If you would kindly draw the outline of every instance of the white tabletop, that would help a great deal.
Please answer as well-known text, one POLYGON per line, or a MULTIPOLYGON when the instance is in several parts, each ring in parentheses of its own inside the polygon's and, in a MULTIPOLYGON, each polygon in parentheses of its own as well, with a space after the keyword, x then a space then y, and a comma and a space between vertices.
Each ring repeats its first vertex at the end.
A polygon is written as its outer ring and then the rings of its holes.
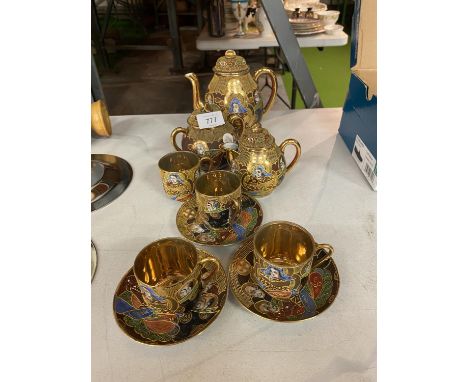
MULTIPOLYGON (((162 155, 171 151, 168 134, 177 126, 184 126, 187 115, 156 115, 111 117, 113 134, 109 139, 92 139, 92 153, 114 154, 126 159, 133 167, 134 177, 127 190, 114 202, 92 213, 92 237, 98 252, 98 267, 92 286, 92 381, 146 381, 318 381, 375 381, 376 374, 376 193, 371 190, 337 132, 341 116, 341 108, 269 112, 262 125, 269 129, 279 143, 289 136, 298 139, 302 146, 302 156, 278 189, 269 196, 259 200, 264 212, 264 222, 275 220, 288 220, 306 227, 318 241, 332 244, 335 249, 334 257, 341 279, 339 294, 331 307, 311 320, 287 324, 269 321, 255 315, 240 306, 230 292, 221 314, 203 333, 183 343, 171 346, 148 346, 136 342, 125 335, 114 320, 112 305, 115 288, 125 273, 131 268, 135 255, 147 244, 159 238, 179 235, 175 223, 175 217, 180 204, 165 197, 159 177, 157 162, 162 155)), ((206 247, 210 252, 218 257, 226 270, 236 246, 221 248, 206 247)), ((293 155, 288 150, 287 161, 293 155)))
MULTIPOLYGON (((196 46, 198 50, 206 51, 211 50, 222 50, 231 49, 235 50, 248 49, 258 49, 264 47, 278 47, 279 45, 274 34, 262 34, 259 36, 251 36, 243 38, 235 38, 230 35, 226 35, 222 37, 213 37, 209 36, 206 26, 201 32, 196 41, 196 46)), ((297 39, 300 47, 319 47, 342 46, 347 44, 348 39, 348 35, 341 30, 338 34, 334 35, 325 34, 325 32, 309 36, 298 36, 297 39)))

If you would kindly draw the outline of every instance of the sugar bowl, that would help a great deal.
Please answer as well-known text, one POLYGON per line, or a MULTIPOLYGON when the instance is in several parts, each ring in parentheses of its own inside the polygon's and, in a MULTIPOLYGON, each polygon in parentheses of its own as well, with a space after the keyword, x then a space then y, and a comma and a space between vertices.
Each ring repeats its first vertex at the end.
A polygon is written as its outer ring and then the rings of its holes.
POLYGON ((275 138, 269 133, 267 129, 261 127, 260 122, 256 122, 250 127, 244 126, 244 131, 239 141, 239 148, 235 151, 229 144, 224 145, 227 152, 227 157, 232 171, 236 173, 241 177, 243 190, 247 193, 253 196, 260 197, 268 195, 282 182, 286 173, 293 168, 301 154, 301 146, 297 140, 290 138, 285 140, 278 146, 275 142, 275 138), (289 145, 294 146, 296 150, 295 155, 289 165, 287 166, 284 154, 285 148, 289 145))

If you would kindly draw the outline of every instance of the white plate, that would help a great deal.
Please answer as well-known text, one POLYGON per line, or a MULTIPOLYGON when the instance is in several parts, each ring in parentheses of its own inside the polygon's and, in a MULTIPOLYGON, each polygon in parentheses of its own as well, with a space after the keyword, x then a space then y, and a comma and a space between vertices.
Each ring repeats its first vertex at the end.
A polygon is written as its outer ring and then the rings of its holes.
POLYGON ((308 32, 295 32, 294 34, 297 36, 305 36, 317 34, 321 33, 325 31, 324 29, 320 29, 320 30, 308 32))

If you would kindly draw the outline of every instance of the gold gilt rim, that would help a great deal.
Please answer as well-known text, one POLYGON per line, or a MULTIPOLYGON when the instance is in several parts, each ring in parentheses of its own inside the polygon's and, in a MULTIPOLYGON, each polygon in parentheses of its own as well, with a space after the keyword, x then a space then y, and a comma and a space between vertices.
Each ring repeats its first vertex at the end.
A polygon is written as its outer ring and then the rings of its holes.
POLYGON ((174 173, 189 172, 197 168, 200 164, 199 158, 196 154, 191 151, 184 150, 182 151, 170 152, 161 157, 158 162, 158 168, 162 171, 166 173, 174 173), (177 154, 183 154, 191 156, 195 156, 197 160, 197 163, 193 166, 187 169, 182 169, 178 171, 172 170, 168 170, 161 168, 161 164, 160 166, 161 161, 167 157, 172 156, 177 154))
MULTIPOLYGON (((139 279, 135 273, 135 263, 137 259, 140 255, 143 256, 142 252, 146 251, 150 247, 162 241, 172 240, 173 241, 180 241, 184 242, 192 247, 196 251, 197 257, 197 261, 199 254, 197 249, 192 242, 184 238, 178 237, 165 237, 156 240, 148 244, 143 248, 139 252, 135 258, 133 267, 132 267, 134 274, 135 279, 140 283, 152 288, 153 287, 160 287, 159 283, 152 285, 145 282, 139 279)), ((176 285, 181 285, 187 282, 191 275, 189 274, 183 279, 173 284, 171 284, 171 288, 178 286, 176 285)), ((195 270, 196 266, 195 264, 193 271, 195 270)))
POLYGON ((242 183, 241 179, 238 175, 233 173, 233 172, 225 170, 214 170, 205 173, 197 178, 195 181, 194 186, 195 192, 195 196, 200 196, 204 198, 228 198, 233 197, 236 193, 242 194, 242 183), (209 174, 214 172, 219 173, 224 173, 228 174, 229 177, 235 176, 239 182, 239 186, 233 191, 229 193, 221 195, 209 195, 202 192, 198 190, 199 186, 197 188, 197 184, 203 180, 202 177, 209 174))
MULTIPOLYGON (((229 279, 227 274, 218 258, 212 255, 208 252, 202 249, 196 248, 199 255, 202 254, 201 258, 209 258, 213 259, 217 262, 218 266, 218 271, 224 276, 226 287, 225 296, 223 301, 220 307, 215 314, 198 333, 180 340, 176 342, 158 343, 148 343, 138 339, 134 337, 127 333, 121 325, 117 317, 114 307, 114 300, 113 298, 112 304, 112 308, 115 321, 122 332, 129 338, 136 342, 150 347, 161 346, 170 346, 179 344, 187 341, 201 334, 217 319, 224 307, 227 299, 228 293, 229 279)), ((133 270, 132 266, 122 277, 117 286, 114 293, 114 297, 115 298, 120 287, 127 275, 133 270)))
MULTIPOLYGON (((278 225, 278 224, 289 225, 299 229, 307 236, 311 239, 312 243, 312 252, 310 257, 302 262, 293 266, 288 266, 288 268, 294 268, 301 267, 305 265, 310 261, 314 261, 315 256, 317 249, 317 243, 311 233, 303 227, 298 224, 292 222, 281 220, 277 220, 275 221, 271 221, 262 225, 257 231, 256 234, 259 234, 259 230, 260 231, 271 226, 278 225)), ((262 257, 263 261, 272 266, 276 266, 274 263, 258 254, 258 256, 262 257)), ((254 236, 252 242, 253 246, 253 250, 254 256, 257 256, 255 249, 255 238, 254 236)))
POLYGON ((92 269, 91 282, 92 282, 95 276, 97 267, 97 251, 95 246, 92 240, 91 241, 91 259, 92 269))
MULTIPOLYGON (((237 274, 232 268, 234 262, 242 251, 248 246, 252 246, 251 250, 253 253, 253 238, 249 238, 248 241, 244 242, 235 252, 229 265, 228 272, 229 289, 229 293, 233 294, 240 305, 246 310, 251 313, 252 313, 261 318, 271 322, 271 321, 276 322, 282 324, 294 323, 301 322, 313 319, 323 313, 330 308, 333 304, 338 294, 340 285, 340 278, 338 270, 336 264, 332 258, 330 258, 330 264, 334 264, 333 265, 336 271, 337 278, 336 282, 338 283, 335 296, 332 302, 328 304, 325 308, 318 313, 313 316, 306 318, 298 320, 276 320, 269 318, 265 317, 254 311, 245 306, 237 295, 236 290, 232 284, 235 281, 230 277, 231 272, 237 274)), ((311 271, 314 269, 312 267, 311 271)))
POLYGON ((247 68, 243 70, 236 72, 232 73, 228 72, 221 72, 213 68, 213 72, 217 75, 225 77, 238 77, 243 76, 250 73, 250 68, 247 68))

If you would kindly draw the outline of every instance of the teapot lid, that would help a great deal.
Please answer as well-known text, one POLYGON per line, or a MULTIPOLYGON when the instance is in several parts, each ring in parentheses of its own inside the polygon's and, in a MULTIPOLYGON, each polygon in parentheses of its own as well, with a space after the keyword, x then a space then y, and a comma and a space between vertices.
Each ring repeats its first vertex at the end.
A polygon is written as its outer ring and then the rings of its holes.
POLYGON ((240 146, 245 147, 249 149, 256 149, 269 148, 275 144, 275 140, 273 136, 272 136, 267 129, 261 127, 260 123, 256 122, 251 128, 245 128, 239 142, 240 146))
POLYGON ((249 71, 249 67, 246 62, 242 56, 237 56, 234 50, 227 50, 224 56, 220 57, 217 61, 213 71, 218 74, 242 74, 249 71))

